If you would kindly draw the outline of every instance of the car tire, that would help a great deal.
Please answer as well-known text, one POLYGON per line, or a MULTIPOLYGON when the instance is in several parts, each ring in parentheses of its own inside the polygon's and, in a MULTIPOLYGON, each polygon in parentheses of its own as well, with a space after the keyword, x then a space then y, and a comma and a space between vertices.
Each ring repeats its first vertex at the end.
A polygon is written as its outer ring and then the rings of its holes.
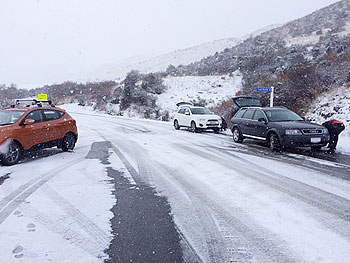
POLYGON ((281 146, 280 141, 277 135, 278 134, 272 133, 269 137, 269 147, 273 152, 277 152, 281 151, 281 146))
POLYGON ((191 132, 196 133, 198 132, 198 130, 194 121, 192 121, 191 124, 191 132))
POLYGON ((180 128, 179 124, 177 120, 174 121, 174 126, 175 130, 179 130, 180 128))
POLYGON ((238 143, 242 143, 244 138, 243 137, 238 127, 234 127, 232 131, 233 137, 234 142, 238 143))
POLYGON ((8 153, 2 155, 1 157, 1 161, 3 165, 9 166, 14 165, 18 163, 22 156, 22 149, 20 145, 16 142, 11 142, 10 146, 9 144, 9 149, 8 153))
POLYGON ((219 134, 220 130, 219 128, 214 128, 216 129, 213 129, 215 134, 219 134))
POLYGON ((62 141, 62 147, 61 147, 64 152, 70 151, 74 149, 76 141, 76 140, 75 136, 71 133, 67 133, 64 137, 62 141))

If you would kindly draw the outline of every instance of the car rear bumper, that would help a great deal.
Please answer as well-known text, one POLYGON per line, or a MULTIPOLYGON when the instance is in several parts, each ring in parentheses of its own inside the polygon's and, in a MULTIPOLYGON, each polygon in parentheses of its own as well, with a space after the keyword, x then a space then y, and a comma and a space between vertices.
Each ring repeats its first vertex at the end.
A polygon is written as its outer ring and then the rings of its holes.
POLYGON ((308 136, 302 135, 295 135, 283 136, 281 139, 281 145, 287 147, 308 147, 317 146, 315 147, 322 146, 320 147, 327 145, 331 137, 327 134, 323 135, 312 135, 308 136))

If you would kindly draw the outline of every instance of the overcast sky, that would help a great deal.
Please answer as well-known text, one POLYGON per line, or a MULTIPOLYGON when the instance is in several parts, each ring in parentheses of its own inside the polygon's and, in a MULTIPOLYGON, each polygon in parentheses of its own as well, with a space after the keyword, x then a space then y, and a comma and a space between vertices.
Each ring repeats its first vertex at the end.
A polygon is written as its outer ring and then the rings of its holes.
POLYGON ((130 57, 149 55, 157 55, 176 50, 223 38, 239 37, 272 24, 281 24, 301 17, 337 1, 333 0, 78 0, 0 0, 0 83, 33 84, 45 84, 77 79, 84 74, 107 64, 115 64, 130 57))

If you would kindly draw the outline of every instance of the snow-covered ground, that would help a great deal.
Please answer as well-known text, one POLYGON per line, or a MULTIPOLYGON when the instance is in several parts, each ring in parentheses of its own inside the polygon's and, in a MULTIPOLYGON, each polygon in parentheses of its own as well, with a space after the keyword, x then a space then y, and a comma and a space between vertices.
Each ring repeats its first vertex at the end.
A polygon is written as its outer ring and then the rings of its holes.
POLYGON ((165 78, 163 84, 167 87, 166 91, 158 96, 158 105, 164 110, 168 110, 170 114, 173 114, 177 108, 176 103, 181 101, 202 102, 208 107, 212 107, 223 101, 230 99, 242 88, 242 76, 240 72, 236 71, 231 76, 227 75, 217 76, 195 76, 169 77, 165 78))
MULTIPOLYGON (((350 204, 350 182, 334 176, 331 170, 339 166, 309 159, 317 169, 303 166, 304 162, 284 155, 259 154, 259 149, 252 150, 248 145, 232 143, 232 137, 210 133, 194 134, 183 130, 175 131, 170 123, 111 116, 94 112, 89 108, 72 105, 64 105, 77 121, 79 130, 79 141, 73 153, 64 153, 59 150, 52 149, 34 159, 28 159, 13 167, 0 167, 0 176, 7 174, 11 177, 0 184, 0 240, 1 262, 102 262, 106 256, 103 251, 109 247, 111 227, 109 221, 113 215, 110 210, 116 201, 111 195, 112 187, 106 174, 106 166, 101 164, 99 160, 85 158, 90 149, 92 143, 108 139, 128 161, 141 177, 169 200, 175 222, 189 245, 203 262, 347 262, 350 255, 350 227, 347 208, 350 204)), ((110 151, 109 166, 122 172, 131 182, 135 183, 129 169, 115 152, 110 151)))
POLYGON ((316 100, 310 108, 312 109, 306 114, 307 118, 318 123, 322 123, 328 120, 333 119, 340 120, 345 124, 346 128, 340 135, 337 150, 344 153, 350 154, 350 87, 341 87, 328 93, 322 94, 316 100))
POLYGON ((76 149, 71 153, 64 153, 59 149, 46 150, 36 158, 31 159, 26 158, 22 163, 12 167, 6 167, 0 166, 0 177, 6 175, 10 176, 0 186, 0 262, 8 263, 15 262, 58 262, 62 263, 69 262, 103 262, 106 257, 104 250, 108 247, 111 240, 111 231, 110 220, 113 215, 110 211, 115 202, 115 198, 111 194, 113 184, 109 183, 110 178, 106 176, 105 166, 98 160, 84 158, 89 152, 92 141, 98 140, 95 132, 79 128, 79 139, 76 149))

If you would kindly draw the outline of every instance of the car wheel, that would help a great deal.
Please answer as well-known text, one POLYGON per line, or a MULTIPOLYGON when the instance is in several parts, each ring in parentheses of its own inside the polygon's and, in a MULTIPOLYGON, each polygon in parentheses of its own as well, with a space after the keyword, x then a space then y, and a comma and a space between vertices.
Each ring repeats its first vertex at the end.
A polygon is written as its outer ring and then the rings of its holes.
POLYGON ((234 142, 239 143, 241 143, 243 141, 243 137, 239 129, 240 128, 235 127, 232 132, 233 134, 233 138, 234 142))
POLYGON ((8 152, 2 155, 1 160, 4 165, 9 166, 17 164, 20 159, 22 155, 22 150, 21 146, 17 143, 15 142, 11 142, 11 143, 9 146, 8 152))
POLYGON ((174 121, 174 126, 176 130, 179 130, 180 128, 179 124, 177 120, 174 121))
POLYGON ((62 141, 62 150, 65 152, 69 151, 74 149, 76 141, 75 136, 71 133, 69 133, 65 135, 62 141))
POLYGON ((218 134, 220 130, 219 128, 212 129, 214 130, 214 133, 218 134))
POLYGON ((277 152, 281 150, 281 145, 278 137, 277 134, 273 133, 269 136, 269 149, 270 147, 271 151, 275 151, 277 152))
POLYGON ((191 124, 191 131, 194 133, 198 132, 196 125, 194 121, 192 121, 191 124))

